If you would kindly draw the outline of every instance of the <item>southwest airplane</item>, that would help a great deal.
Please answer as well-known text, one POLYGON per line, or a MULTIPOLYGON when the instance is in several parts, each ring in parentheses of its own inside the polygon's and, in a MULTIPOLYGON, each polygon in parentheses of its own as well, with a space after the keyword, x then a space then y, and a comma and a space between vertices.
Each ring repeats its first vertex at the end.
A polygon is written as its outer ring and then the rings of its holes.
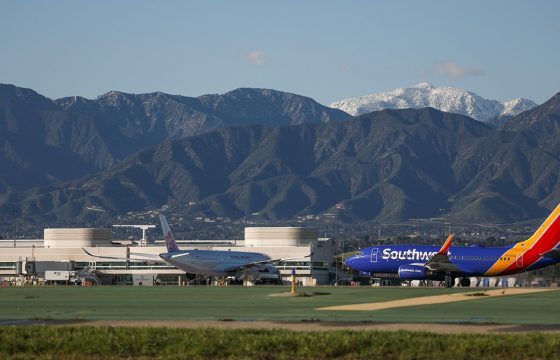
POLYGON ((90 256, 108 259, 117 259, 123 261, 141 261, 164 262, 186 272, 186 276, 190 281, 198 275, 224 277, 233 276, 236 278, 253 279, 258 279, 260 273, 267 273, 278 274, 278 271, 272 263, 292 259, 272 259, 268 256, 264 254, 255 252, 247 252, 224 250, 180 250, 164 215, 159 215, 166 245, 167 252, 157 255, 145 253, 138 253, 130 252, 129 254, 136 257, 126 259, 113 257, 99 256, 92 254, 83 248, 83 251, 90 256))
POLYGON ((344 262, 351 268, 362 272, 373 273, 396 273, 401 279, 410 280, 426 280, 445 281, 446 287, 453 287, 456 278, 460 278, 460 285, 466 287, 470 286, 470 277, 481 277, 509 275, 537 269, 556 264, 560 262, 560 204, 529 239, 511 245, 500 247, 466 247, 452 246, 453 233, 449 236, 441 248, 430 246, 402 245, 388 246, 374 246, 361 250, 344 262))

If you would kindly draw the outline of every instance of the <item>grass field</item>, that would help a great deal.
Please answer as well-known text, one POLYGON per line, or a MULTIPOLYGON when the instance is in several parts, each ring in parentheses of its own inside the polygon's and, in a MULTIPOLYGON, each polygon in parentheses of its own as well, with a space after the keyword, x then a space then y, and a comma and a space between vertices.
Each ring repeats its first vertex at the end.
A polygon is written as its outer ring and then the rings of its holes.
POLYGON ((443 322, 466 323, 539 324, 560 324, 560 313, 553 310, 560 301, 560 291, 479 299, 471 301, 436 305, 429 305, 374 311, 319 311, 314 309, 326 306, 374 302, 464 291, 464 289, 420 288, 321 287, 300 289, 300 291, 316 295, 307 297, 271 296, 289 291, 286 287, 96 287, 88 288, 76 287, 19 288, 0 288, 0 320, 26 319, 143 320, 231 320, 306 321, 311 320, 349 322, 367 321, 374 322, 443 322))
POLYGON ((39 327, 18 327, 14 328, 0 327, 0 358, 5 359, 129 359, 133 358, 180 359, 494 359, 560 359, 560 334, 514 334, 482 335, 478 334, 440 335, 418 332, 333 331, 327 332, 294 332, 281 330, 174 329, 141 328, 39 327))

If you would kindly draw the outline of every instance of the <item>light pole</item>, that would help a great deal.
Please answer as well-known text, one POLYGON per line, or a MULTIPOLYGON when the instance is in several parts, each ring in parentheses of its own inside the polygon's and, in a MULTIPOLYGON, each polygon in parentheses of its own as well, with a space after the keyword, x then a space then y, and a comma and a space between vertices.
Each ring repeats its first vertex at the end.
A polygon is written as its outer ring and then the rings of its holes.
POLYGON ((335 286, 338 286, 338 231, 337 231, 335 239, 335 286))
POLYGON ((444 213, 445 209, 443 208, 438 209, 441 211, 442 227, 442 239, 445 239, 444 221, 444 213))
POLYGON ((13 247, 16 248, 17 227, 17 212, 14 208, 12 212, 13 218, 13 247))

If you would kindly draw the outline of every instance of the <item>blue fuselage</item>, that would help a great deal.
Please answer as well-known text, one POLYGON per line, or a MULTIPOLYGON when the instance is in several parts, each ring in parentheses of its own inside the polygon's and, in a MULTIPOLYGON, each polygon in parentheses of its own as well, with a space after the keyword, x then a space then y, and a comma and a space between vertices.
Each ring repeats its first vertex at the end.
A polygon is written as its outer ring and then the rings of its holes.
MULTIPOLYGON (((433 246, 393 245, 391 246, 377 246, 371 247, 361 250, 355 255, 347 259, 345 262, 349 267, 355 270, 368 273, 398 273, 400 266, 413 264, 424 265, 432 256, 438 252, 439 247, 433 246)), ((448 254, 450 261, 458 267, 459 271, 456 275, 467 276, 490 276, 487 273, 490 268, 499 261, 513 245, 508 246, 490 248, 482 247, 450 247, 448 254)), ((558 259, 542 258, 531 264, 520 264, 517 272, 537 269, 560 262, 558 259)))

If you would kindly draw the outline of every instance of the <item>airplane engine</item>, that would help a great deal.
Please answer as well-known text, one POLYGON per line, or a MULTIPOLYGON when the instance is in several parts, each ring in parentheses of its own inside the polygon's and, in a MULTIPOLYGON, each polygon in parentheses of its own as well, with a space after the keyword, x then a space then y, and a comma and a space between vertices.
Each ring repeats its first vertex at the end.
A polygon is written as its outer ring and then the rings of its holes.
POLYGON ((419 265, 401 265, 398 270, 398 274, 401 279, 410 280, 436 280, 441 281, 444 279, 444 275, 436 273, 432 271, 428 270, 423 266, 419 265))
POLYGON ((426 270, 423 266, 413 265, 401 265, 398 270, 398 274, 401 279, 412 280, 425 280, 426 278, 426 270))
POLYGON ((186 273, 185 276, 188 280, 194 280, 196 278, 196 274, 186 273))

